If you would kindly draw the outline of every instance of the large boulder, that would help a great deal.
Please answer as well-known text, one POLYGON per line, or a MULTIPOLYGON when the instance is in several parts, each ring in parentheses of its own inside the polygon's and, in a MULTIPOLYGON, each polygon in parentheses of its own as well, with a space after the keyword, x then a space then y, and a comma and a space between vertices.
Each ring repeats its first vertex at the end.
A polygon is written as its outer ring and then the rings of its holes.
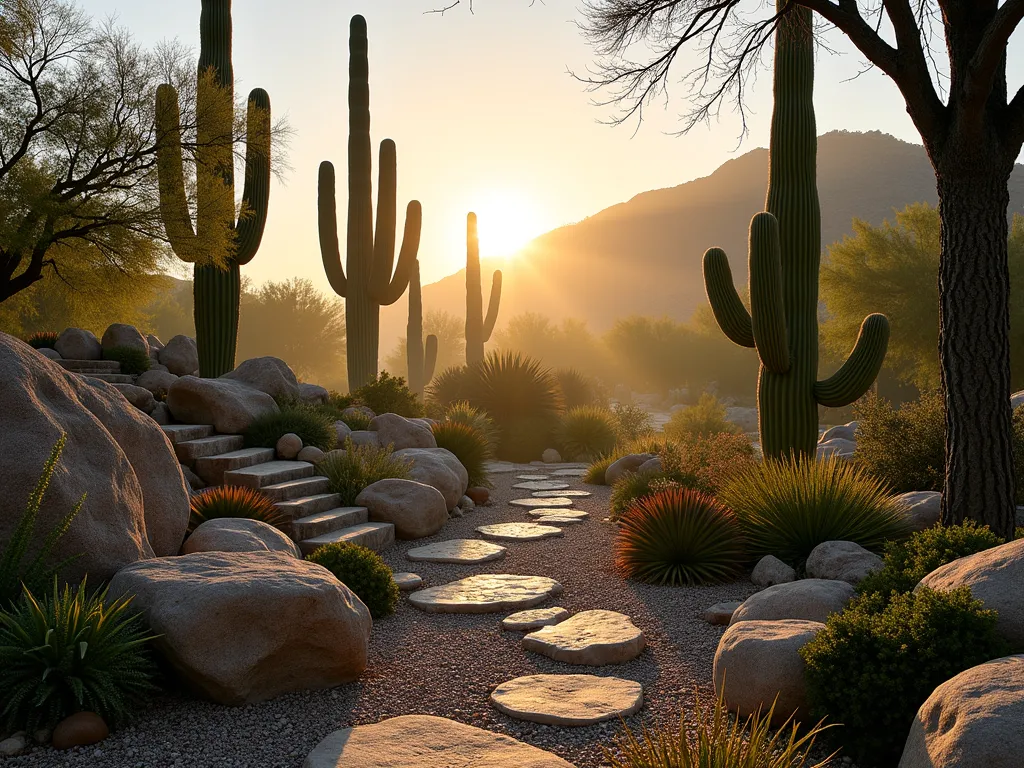
POLYGON ((392 455, 411 461, 410 478, 434 487, 443 494, 448 511, 454 509, 468 488, 468 473, 456 456, 445 448, 408 448, 396 451, 392 455))
POLYGON ((819 439, 819 444, 827 443, 834 439, 841 439, 855 443, 856 441, 856 422, 851 422, 847 424, 834 426, 826 429, 819 439))
POLYGON ((779 559, 771 555, 766 555, 759 560, 752 571, 751 580, 754 585, 761 587, 768 587, 779 584, 792 582, 796 580, 797 576, 795 569, 779 559))
POLYGON ((192 376, 182 376, 169 387, 167 398, 167 406, 176 420, 183 423, 200 424, 212 424, 217 432, 227 434, 241 434, 257 417, 278 412, 279 408, 271 396, 241 382, 223 378, 215 379, 205 379, 192 376))
POLYGON ((297 557, 302 557, 295 542, 278 529, 262 521, 245 518, 216 518, 208 520, 197 527, 184 543, 181 551, 184 555, 207 552, 278 552, 297 557))
POLYGON ((128 347, 137 349, 149 357, 150 351, 149 344, 145 336, 133 325, 121 323, 114 323, 107 328, 102 337, 101 344, 103 351, 108 351, 117 347, 128 347))
POLYGON ((845 459, 850 459, 854 456, 857 446, 856 442, 842 438, 834 438, 827 441, 819 443, 816 448, 816 458, 823 459, 834 457, 845 459))
POLYGON ((387 413, 376 416, 370 421, 369 430, 377 432, 380 445, 392 445, 395 450, 410 448, 436 448, 437 444, 431 429, 422 422, 406 418, 395 413, 387 413))
POLYGON ((896 500, 904 511, 907 520, 913 531, 921 531, 934 526, 938 524, 940 519, 942 495, 939 491, 915 491, 902 494, 896 497, 896 500))
POLYGON ((440 530, 448 520, 448 508, 442 493, 432 486, 410 480, 390 478, 377 481, 362 490, 356 498, 356 504, 367 508, 370 520, 376 522, 389 522, 395 524, 395 536, 400 539, 416 539, 432 535, 440 530))
POLYGON ((745 621, 772 621, 786 619, 800 619, 824 623, 830 614, 843 610, 856 593, 852 585, 846 582, 812 578, 771 586, 751 596, 738 607, 732 615, 730 625, 745 621))
POLYGON ((882 568, 884 564, 882 558, 854 542, 848 541, 826 541, 815 546, 808 557, 805 568, 808 575, 814 579, 826 579, 842 581, 855 585, 872 573, 882 568))
POLYGON ((778 726, 794 713, 797 720, 805 719, 807 703, 806 685, 804 679, 805 664, 798 651, 826 626, 819 622, 800 620, 744 621, 730 625, 720 640, 714 659, 714 681, 717 694, 722 695, 729 709, 743 718, 759 709, 766 713, 778 696, 771 724, 778 726))
POLYGON ((66 328, 59 336, 53 347, 63 359, 76 360, 99 360, 102 356, 102 346, 99 340, 91 331, 77 328, 66 328))
POLYGON ((950 591, 961 586, 969 587, 972 595, 983 603, 985 608, 998 611, 997 630, 1015 649, 1024 649, 1024 561, 1024 539, 1019 539, 960 559, 940 567, 926 576, 919 584, 917 588, 926 587, 941 591, 950 591))
POLYGON ((369 610, 345 585, 320 566, 280 552, 206 552, 171 558, 160 558, 136 563, 119 571, 110 582, 109 598, 135 594, 132 607, 141 612, 155 636, 154 646, 174 669, 180 679, 204 697, 221 704, 242 705, 301 690, 330 688, 357 679, 366 666, 371 625, 369 610))
POLYGON ((199 361, 197 345, 193 338, 183 335, 178 335, 171 338, 159 352, 159 363, 167 367, 169 372, 178 376, 184 376, 194 374, 199 368, 199 361))
POLYGON ((330 394, 328 390, 322 386, 306 383, 299 383, 299 397, 303 402, 312 403, 326 403, 329 399, 330 394))
POLYGON ((298 400, 300 396, 300 389, 295 375, 287 364, 281 359, 270 356, 266 356, 245 360, 233 370, 220 378, 238 381, 278 399, 298 400))
POLYGON ((967 670, 938 686, 920 708, 913 723, 898 768, 1016 768, 1020 766, 1024 749, 1024 656, 1018 655, 994 660, 967 670))
POLYGON ((136 386, 141 387, 151 392, 153 396, 159 399, 166 399, 167 394, 171 386, 179 377, 168 372, 151 369, 141 374, 135 382, 136 386))
POLYGON ((147 389, 132 384, 116 383, 111 385, 132 405, 143 412, 149 414, 154 410, 156 403, 153 393, 147 389))
POLYGON ((626 474, 638 471, 640 467, 652 459, 656 458, 655 454, 647 453, 631 454, 620 458, 607 467, 605 474, 605 483, 610 486, 626 474))
POLYGON ((28 556, 33 556, 47 533, 86 495, 81 511, 54 549, 55 561, 77 556, 64 575, 73 582, 88 574, 95 583, 109 578, 120 568, 141 559, 178 553, 185 533, 189 512, 188 491, 170 443, 158 425, 127 402, 113 387, 106 383, 69 374, 19 340, 0 333, 0 419, 0 475, 3 479, 3 491, 0 495, 0 541, 10 541, 51 450, 62 434, 67 435, 64 451, 41 504, 28 556))

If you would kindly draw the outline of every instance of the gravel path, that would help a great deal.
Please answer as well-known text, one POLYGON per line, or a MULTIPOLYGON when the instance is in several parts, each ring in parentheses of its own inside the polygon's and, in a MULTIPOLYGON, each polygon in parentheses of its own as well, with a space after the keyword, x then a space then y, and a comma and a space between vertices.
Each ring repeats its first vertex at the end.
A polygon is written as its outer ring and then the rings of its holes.
POLYGON ((429 587, 477 573, 507 573, 553 577, 565 587, 562 595, 543 605, 560 605, 572 612, 599 608, 625 612, 646 634, 647 648, 634 662, 601 668, 575 667, 521 650, 522 633, 501 631, 499 623, 505 614, 467 615, 425 614, 403 600, 394 616, 374 623, 368 669, 358 682, 329 691, 300 693, 241 708, 222 707, 175 694, 164 694, 133 723, 96 747, 62 753, 44 749, 5 761, 3 765, 106 768, 213 768, 295 768, 323 737, 335 729, 404 714, 438 715, 510 735, 560 755, 579 768, 603 766, 601 743, 607 744, 620 727, 617 720, 582 728, 566 728, 516 721, 494 710, 487 700, 492 687, 517 676, 540 673, 587 673, 618 676, 640 682, 645 688, 645 706, 628 724, 678 724, 680 707, 692 704, 695 687, 710 699, 713 654, 723 629, 706 624, 699 616, 715 602, 742 599, 756 591, 748 581, 702 588, 651 587, 624 580, 614 572, 612 557, 613 526, 601 522, 608 510, 608 488, 583 485, 578 478, 566 478, 573 488, 594 491, 591 497, 574 499, 573 508, 589 511, 591 517, 583 524, 565 526, 565 537, 531 542, 499 542, 509 550, 505 559, 478 565, 412 563, 403 556, 408 549, 441 540, 477 537, 473 529, 482 524, 530 520, 527 510, 509 506, 508 501, 530 495, 528 491, 510 490, 517 474, 546 472, 534 466, 522 472, 495 475, 491 503, 449 523, 439 536, 399 544, 384 555, 393 570, 419 573, 429 587))

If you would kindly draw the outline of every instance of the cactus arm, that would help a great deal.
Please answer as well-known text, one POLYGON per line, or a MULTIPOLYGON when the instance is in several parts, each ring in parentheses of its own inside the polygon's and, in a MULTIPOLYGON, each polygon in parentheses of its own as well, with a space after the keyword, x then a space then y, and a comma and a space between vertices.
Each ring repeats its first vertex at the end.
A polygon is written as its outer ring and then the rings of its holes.
POLYGON ((380 305, 393 305, 407 289, 418 251, 422 216, 419 201, 413 201, 408 204, 402 245, 396 270, 395 259, 397 216, 397 160, 395 143, 388 138, 380 144, 377 214, 369 290, 370 299, 380 305))
POLYGON ((865 394, 879 373, 885 358, 890 332, 889 322, 885 315, 875 313, 866 317, 862 324, 855 346, 845 363, 830 378, 815 383, 814 394, 817 402, 823 406, 835 408, 849 405, 865 394))
POLYGON ((427 386, 433 377, 435 370, 438 352, 438 339, 436 335, 431 334, 426 337, 422 385, 427 386))
POLYGON ((242 204, 242 213, 236 227, 236 245, 235 260, 242 265, 248 264, 257 253, 264 231, 268 212, 270 185, 271 116, 269 95, 262 89, 258 88, 251 91, 248 98, 245 170, 242 204))
POLYGON ((751 313, 751 328, 760 360, 767 370, 781 375, 789 370, 790 360, 782 285, 781 253, 778 220, 771 213, 758 213, 751 221, 749 233, 749 270, 751 313))
POLYGON ((714 315, 722 330, 730 340, 742 347, 753 348, 755 345, 750 314, 742 302, 735 288, 727 256, 721 248, 709 248, 703 258, 703 273, 706 292, 714 315))
POLYGON ((347 298, 347 281, 341 258, 338 234, 336 202, 335 170, 332 163, 325 161, 319 165, 318 182, 318 228, 321 253, 325 271, 331 286, 337 295, 347 298))
POLYGON ((176 90, 170 84, 163 84, 158 87, 156 96, 157 158, 159 206, 167 237, 173 251, 183 261, 193 263, 199 259, 199 250, 189 211, 184 184, 183 163, 178 96, 176 90))
POLYGON ((484 342, 489 341, 495 325, 499 308, 501 293, 503 276, 501 270, 496 270, 492 276, 492 283, 488 306, 487 314, 483 322, 482 331, 482 337, 484 342))

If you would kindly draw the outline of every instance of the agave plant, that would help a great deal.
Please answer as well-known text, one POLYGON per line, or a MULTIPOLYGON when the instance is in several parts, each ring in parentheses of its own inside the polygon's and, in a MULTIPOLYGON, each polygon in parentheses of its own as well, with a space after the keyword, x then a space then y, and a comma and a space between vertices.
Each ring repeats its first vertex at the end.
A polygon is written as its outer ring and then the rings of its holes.
POLYGON ((226 485, 213 487, 192 496, 190 506, 189 533, 208 520, 224 518, 243 518, 260 521, 279 528, 285 526, 289 521, 288 517, 279 511, 268 497, 256 490, 244 487, 226 485))
POLYGON ((452 421, 434 423, 432 430, 437 446, 451 451, 466 469, 469 476, 469 487, 493 487, 487 473, 487 463, 492 455, 491 445, 486 435, 471 425, 452 421))
POLYGON ((606 408, 590 405, 571 407, 561 418, 556 429, 556 442, 563 454, 573 460, 590 460, 597 457, 610 454, 615 448, 617 441, 617 432, 614 414, 606 408))

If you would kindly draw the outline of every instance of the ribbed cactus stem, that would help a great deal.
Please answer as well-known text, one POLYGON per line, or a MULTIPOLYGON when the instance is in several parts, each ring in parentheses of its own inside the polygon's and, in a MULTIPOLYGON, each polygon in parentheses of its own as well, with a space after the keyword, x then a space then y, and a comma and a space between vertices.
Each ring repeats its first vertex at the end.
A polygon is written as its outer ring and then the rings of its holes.
POLYGON ((437 338, 432 335, 427 337, 425 347, 423 336, 423 320, 419 264, 417 259, 414 264, 409 283, 409 311, 407 329, 407 350, 408 384, 411 391, 422 397, 424 389, 432 377, 437 355, 437 338))
POLYGON ((483 311, 482 285, 477 218, 474 212, 467 215, 466 304, 467 308, 465 330, 467 364, 482 362, 484 358, 484 345, 489 340, 495 326, 500 303, 502 280, 501 270, 496 270, 492 276, 492 284, 486 317, 483 311))

